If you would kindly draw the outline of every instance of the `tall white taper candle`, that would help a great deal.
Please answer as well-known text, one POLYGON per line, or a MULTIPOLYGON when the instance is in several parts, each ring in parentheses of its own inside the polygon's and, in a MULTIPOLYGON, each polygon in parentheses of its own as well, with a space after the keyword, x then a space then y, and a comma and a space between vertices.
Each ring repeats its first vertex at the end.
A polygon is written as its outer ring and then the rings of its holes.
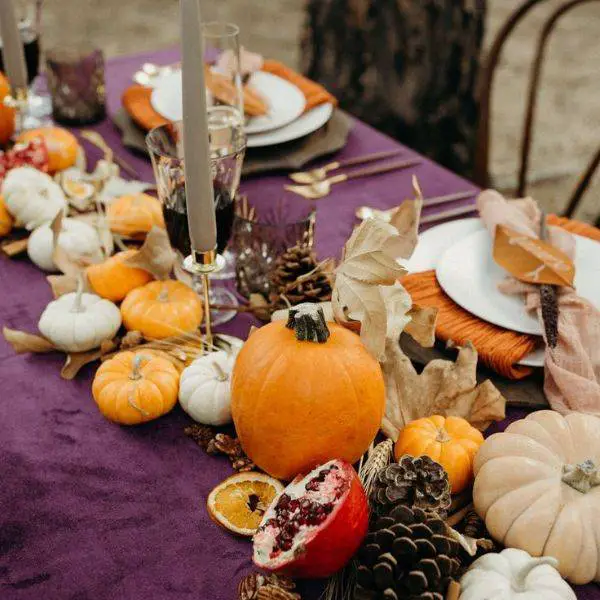
POLYGON ((27 70, 25 60, 23 45, 18 26, 18 22, 12 0, 0 0, 0 33, 2 40, 2 52, 5 71, 11 85, 13 92, 18 89, 26 89, 28 84, 27 77, 27 70))
POLYGON ((216 243, 216 221, 210 161, 210 155, 205 86, 203 42, 199 0, 180 0, 182 52, 183 117, 184 151, 187 213, 192 249, 197 252, 208 252, 214 250, 216 243))

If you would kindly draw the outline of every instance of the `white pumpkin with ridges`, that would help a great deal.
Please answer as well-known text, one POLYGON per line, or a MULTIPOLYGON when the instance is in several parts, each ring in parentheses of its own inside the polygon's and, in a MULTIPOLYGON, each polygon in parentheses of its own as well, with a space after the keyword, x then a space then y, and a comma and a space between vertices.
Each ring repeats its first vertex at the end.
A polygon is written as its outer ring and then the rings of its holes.
POLYGON ((60 211, 66 212, 67 206, 67 200, 60 186, 48 175, 31 167, 24 166, 13 169, 9 171, 1 186, 1 191, 7 209, 15 219, 15 224, 30 230, 53 220, 60 211))
POLYGON ((564 417, 553 411, 538 411, 519 421, 512 423, 505 432, 491 435, 481 447, 474 461, 475 480, 473 494, 475 508, 484 521, 492 537, 507 547, 519 548, 534 556, 552 556, 558 560, 558 568, 563 577, 576 584, 584 584, 600 578, 600 418, 583 413, 571 413, 564 417))
POLYGON ((556 569, 557 563, 556 559, 547 557, 537 558, 532 557, 525 551, 514 549, 506 549, 499 553, 486 554, 475 561, 461 580, 461 591, 460 600, 576 600, 576 595, 568 584, 556 569))
MULTIPOLYGON (((58 244, 72 259, 82 259, 87 263, 94 263, 101 262, 104 256, 100 238, 95 228, 84 222, 69 218, 63 218, 61 224, 61 231, 58 237, 58 244)), ((54 234, 48 222, 36 228, 29 237, 27 249, 29 257, 40 269, 49 272, 54 272, 58 270, 53 261, 53 246, 54 234)))
POLYGON ((220 426, 232 421, 230 404, 231 406, 230 382, 235 356, 225 351, 219 351, 204 355, 198 358, 182 372, 180 380, 179 399, 182 408, 196 421, 207 425, 220 426))
POLYGON ((117 305, 94 294, 82 293, 80 286, 77 292, 68 293, 49 303, 40 318, 38 326, 41 333, 58 348, 66 352, 83 352, 98 347, 102 342, 113 338, 121 325, 121 315, 117 305))

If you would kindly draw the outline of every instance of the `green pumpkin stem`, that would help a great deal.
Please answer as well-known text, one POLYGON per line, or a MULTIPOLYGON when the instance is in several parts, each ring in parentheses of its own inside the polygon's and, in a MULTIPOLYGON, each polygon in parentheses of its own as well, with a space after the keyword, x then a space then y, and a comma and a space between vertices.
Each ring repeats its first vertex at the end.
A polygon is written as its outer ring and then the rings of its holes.
POLYGON ((316 304, 310 303, 303 303, 293 307, 289 311, 289 315, 286 327, 294 330, 298 341, 306 341, 322 343, 326 343, 330 335, 327 325, 322 307, 316 304))

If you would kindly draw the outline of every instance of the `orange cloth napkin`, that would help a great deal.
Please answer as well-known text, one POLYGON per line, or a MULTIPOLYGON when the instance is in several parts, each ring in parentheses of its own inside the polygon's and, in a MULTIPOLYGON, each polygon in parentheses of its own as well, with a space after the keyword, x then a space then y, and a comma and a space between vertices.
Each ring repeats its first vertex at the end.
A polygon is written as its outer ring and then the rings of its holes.
MULTIPOLYGON (((151 101, 152 88, 134 84, 127 88, 122 95, 122 105, 138 126, 146 131, 169 122, 153 109, 151 101)), ((261 70, 271 73, 289 81, 300 89, 306 97, 306 111, 328 102, 337 105, 337 100, 321 85, 307 78, 276 60, 265 60, 261 70)))
MULTIPOLYGON (((536 337, 504 329, 480 319, 460 307, 447 296, 439 285, 435 276, 435 271, 430 270, 405 276, 401 282, 410 294, 415 304, 423 306, 432 306, 439 309, 435 336, 444 341, 452 340, 459 345, 463 344, 470 339, 478 351, 481 362, 503 376, 512 379, 522 379, 532 372, 531 368, 515 364, 535 349, 540 340, 536 337)), ((553 215, 548 215, 548 223, 585 237, 600 241, 600 229, 581 222, 567 219, 553 215)))

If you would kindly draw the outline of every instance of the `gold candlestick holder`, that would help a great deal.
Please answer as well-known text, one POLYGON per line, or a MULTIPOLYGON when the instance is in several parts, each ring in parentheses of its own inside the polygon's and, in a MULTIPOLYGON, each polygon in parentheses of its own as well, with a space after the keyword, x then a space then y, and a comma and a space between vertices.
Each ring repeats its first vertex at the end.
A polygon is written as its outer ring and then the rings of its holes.
POLYGON ((15 110, 15 136, 18 136, 24 129, 24 125, 25 119, 28 113, 29 107, 28 89, 25 87, 20 88, 13 89, 13 94, 5 96, 3 101, 4 105, 15 110))
POLYGON ((209 347, 213 345, 213 341, 210 304, 210 274, 222 268, 218 260, 219 257, 215 249, 205 252, 199 252, 193 249, 191 254, 184 259, 183 264, 183 268, 188 272, 195 275, 201 275, 203 287, 203 300, 205 320, 206 336, 206 342, 209 347))

